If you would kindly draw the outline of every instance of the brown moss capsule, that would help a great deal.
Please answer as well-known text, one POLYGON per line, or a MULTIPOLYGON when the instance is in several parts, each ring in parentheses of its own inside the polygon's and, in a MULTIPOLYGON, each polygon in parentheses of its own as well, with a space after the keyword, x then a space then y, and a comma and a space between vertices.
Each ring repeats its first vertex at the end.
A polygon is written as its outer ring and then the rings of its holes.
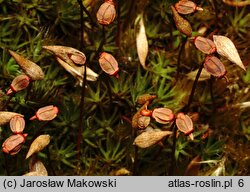
POLYGON ((194 39, 194 43, 197 49, 206 54, 211 54, 215 52, 216 51, 216 47, 213 41, 207 38, 206 38, 199 36, 194 39))
POLYGON ((187 36, 191 36, 192 34, 192 28, 190 24, 187 20, 180 16, 176 10, 172 5, 171 8, 173 14, 173 18, 175 22, 176 26, 179 31, 187 36))
POLYGON ((191 119, 188 115, 186 115, 183 113, 178 113, 176 119, 176 125, 179 131, 183 132, 185 135, 189 135, 191 139, 192 141, 193 139, 192 131, 193 133, 193 130, 194 132, 193 123, 191 119))
POLYGON ((212 75, 216 77, 221 78, 225 76, 226 72, 226 70, 223 64, 217 57, 213 56, 207 56, 205 60, 204 67, 205 70, 212 75))
POLYGON ((105 52, 100 53, 99 64, 103 71, 108 74, 112 76, 114 76, 118 77, 119 76, 115 76, 118 74, 119 70, 118 63, 114 57, 110 54, 105 52))
POLYGON ((166 124, 170 122, 174 119, 174 115, 172 111, 173 110, 171 110, 167 108, 158 108, 154 109, 152 113, 152 117, 159 123, 164 124, 166 124))
POLYGON ((15 93, 24 89, 27 87, 28 87, 30 80, 30 78, 26 75, 17 75, 19 76, 15 77, 10 86, 10 88, 7 92, 6 94, 8 95, 12 93, 12 92, 16 92, 15 93))
POLYGON ((35 63, 25 58, 13 51, 9 50, 9 52, 15 60, 20 67, 21 67, 25 74, 29 76, 31 80, 40 80, 44 79, 44 74, 41 68, 35 63))
POLYGON ((52 105, 44 107, 41 108, 37 111, 35 116, 31 117, 30 120, 33 120, 38 119, 40 121, 49 121, 54 119, 57 115, 59 111, 59 109, 55 106, 52 105))
POLYGON ((175 4, 175 7, 178 13, 185 14, 189 14, 195 12, 196 10, 200 11, 204 10, 203 9, 197 6, 194 2, 187 0, 181 0, 175 4))
POLYGON ((25 127, 25 122, 24 118, 18 115, 16 117, 15 115, 12 119, 11 117, 10 124, 10 128, 13 133, 16 134, 22 133, 25 127))
POLYGON ((97 12, 96 16, 98 21, 101 25, 108 25, 113 22, 116 16, 116 12, 114 4, 115 3, 111 0, 105 0, 105 1, 100 7, 97 12))
POLYGON ((3 152, 8 153, 6 154, 14 155, 18 153, 21 149, 22 146, 26 139, 27 135, 28 134, 15 134, 17 135, 13 135, 6 139, 2 145, 2 148, 3 152))
POLYGON ((69 65, 73 67, 73 66, 78 65, 84 65, 86 61, 86 57, 85 54, 78 50, 74 48, 65 46, 55 45, 51 45, 49 46, 43 46, 44 49, 46 49, 50 51, 62 60, 66 62, 69 65))

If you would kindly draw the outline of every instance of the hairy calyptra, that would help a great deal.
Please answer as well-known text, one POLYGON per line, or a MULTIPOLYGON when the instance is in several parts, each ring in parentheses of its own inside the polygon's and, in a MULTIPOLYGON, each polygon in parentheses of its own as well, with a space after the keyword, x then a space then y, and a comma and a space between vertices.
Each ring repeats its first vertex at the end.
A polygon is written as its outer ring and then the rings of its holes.
POLYGON ((228 37, 224 36, 217 35, 213 35, 213 39, 218 53, 219 54, 224 57, 226 58, 240 67, 244 70, 246 71, 246 69, 242 62, 237 50, 234 44, 228 37))
POLYGON ((26 160, 28 158, 35 153, 37 153, 44 149, 50 142, 50 136, 48 135, 42 135, 38 136, 31 144, 30 147, 26 156, 26 160))
POLYGON ((27 59, 13 51, 9 50, 9 52, 15 60, 17 63, 22 69, 26 75, 30 77, 31 80, 40 80, 44 79, 44 74, 41 68, 35 63, 27 59))
POLYGON ((31 158, 31 159, 29 163, 29 169, 30 173, 35 172, 39 175, 42 176, 48 176, 48 173, 43 163, 35 157, 31 158))
POLYGON ((152 130, 154 131, 146 131, 142 133, 136 137, 133 144, 136 145, 141 148, 146 148, 151 146, 157 143, 165 137, 172 134, 172 132, 170 131, 158 131, 152 130))
POLYGON ((173 14, 173 18, 175 22, 175 24, 178 30, 182 33, 189 37, 190 36, 192 35, 192 28, 190 24, 187 20, 180 16, 178 12, 176 10, 174 6, 171 6, 171 9, 173 14))
MULTIPOLYGON (((77 79, 80 86, 82 86, 84 73, 85 69, 85 66, 82 65, 84 65, 86 61, 86 57, 85 54, 74 48, 70 47, 55 45, 52 45, 48 46, 43 46, 43 48, 50 51, 51 52, 55 55, 57 60, 62 67, 77 79)), ((87 73, 86 79, 89 81, 95 81, 97 80, 98 74, 97 74, 88 67, 86 67, 86 75, 87 73)))
POLYGON ((141 16, 139 23, 139 30, 137 34, 136 35, 136 42, 137 52, 139 59, 140 62, 143 68, 147 67, 146 66, 146 60, 148 52, 148 43, 147 39, 146 32, 143 19, 143 16, 141 16))

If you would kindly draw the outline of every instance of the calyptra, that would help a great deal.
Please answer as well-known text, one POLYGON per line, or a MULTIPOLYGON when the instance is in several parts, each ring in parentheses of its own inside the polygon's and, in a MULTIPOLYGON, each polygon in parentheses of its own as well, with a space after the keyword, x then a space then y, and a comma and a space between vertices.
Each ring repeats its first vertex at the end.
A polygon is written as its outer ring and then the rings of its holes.
MULTIPOLYGON (((83 78, 85 70, 85 66, 82 66, 86 63, 86 58, 85 54, 74 48, 65 46, 55 45, 52 45, 48 46, 43 46, 44 49, 48 50, 53 53, 56 57, 57 60, 61 66, 78 80, 78 84, 79 83, 81 87, 83 83, 83 78)), ((88 67, 86 67, 86 79, 89 81, 96 81, 98 76, 98 74, 97 74, 88 67)))
POLYGON ((171 6, 171 9, 173 14, 173 18, 175 22, 175 24, 177 28, 179 31, 187 36, 191 36, 192 34, 192 28, 189 22, 185 19, 179 15, 174 6, 171 6))
POLYGON ((246 69, 242 62, 238 52, 234 44, 228 37, 219 35, 213 35, 213 39, 218 53, 219 54, 224 57, 226 58, 240 67, 244 70, 246 71, 246 69))
POLYGON ((26 160, 28 158, 35 153, 37 153, 44 149, 50 142, 50 135, 41 135, 37 137, 31 144, 26 156, 26 160))
POLYGON ((146 131, 142 133, 136 137, 133 144, 141 148, 146 148, 151 146, 159 142, 165 137, 172 134, 172 132, 170 131, 159 131, 154 130, 150 131, 146 131))
POLYGON ((137 34, 136 35, 136 42, 137 52, 139 59, 140 62, 144 69, 146 66, 146 60, 148 53, 148 42, 146 34, 145 26, 144 25, 143 17, 142 14, 139 22, 139 30, 137 34))
POLYGON ((33 159, 32 157, 29 163, 29 170, 30 172, 28 173, 34 173, 34 172, 38 174, 36 175, 44 176, 48 176, 48 172, 47 172, 46 168, 43 163, 34 156, 33 155, 33 159))
POLYGON ((44 79, 44 75, 45 76, 41 68, 35 63, 27 59, 13 51, 9 50, 9 52, 15 60, 20 67, 21 67, 25 74, 29 76, 31 80, 40 80, 44 79))

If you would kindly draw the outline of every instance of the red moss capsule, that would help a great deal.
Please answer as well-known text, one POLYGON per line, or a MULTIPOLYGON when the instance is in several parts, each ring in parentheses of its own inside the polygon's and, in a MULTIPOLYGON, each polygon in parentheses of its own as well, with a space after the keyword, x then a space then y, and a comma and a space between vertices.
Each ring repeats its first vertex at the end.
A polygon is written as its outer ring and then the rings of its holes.
POLYGON ((99 62, 99 64, 103 71, 108 74, 112 76, 114 76, 118 77, 119 76, 115 76, 118 74, 119 70, 118 63, 114 57, 110 54, 106 52, 102 52, 100 55, 99 62))
POLYGON ((194 39, 194 43, 197 49, 206 54, 211 54, 215 52, 216 51, 216 47, 213 41, 207 38, 206 38, 199 36, 194 39))
POLYGON ((167 108, 158 108, 154 109, 152 113, 152 117, 159 123, 164 124, 166 124, 170 122, 174 119, 174 115, 172 111, 173 110, 171 110, 167 108))
POLYGON ((8 154, 13 155, 17 154, 21 149, 22 146, 25 141, 28 134, 15 134, 17 135, 13 135, 6 139, 2 145, 2 150, 3 152, 8 154))
POLYGON ((25 121, 23 117, 21 116, 17 116, 19 115, 15 116, 12 118, 11 117, 10 124, 10 128, 13 133, 16 134, 22 133, 25 127, 25 121))
POLYGON ((52 105, 48 106, 41 108, 37 111, 35 116, 31 117, 30 120, 33 120, 38 119, 40 121, 49 121, 54 119, 57 115, 59 111, 57 107, 52 105))
POLYGON ((143 116, 151 117, 152 115, 152 111, 147 109, 144 109, 140 111, 140 114, 143 116))
POLYGON ((8 95, 12 93, 13 92, 15 93, 24 89, 27 87, 28 87, 30 80, 30 79, 27 75, 23 75, 23 74, 21 75, 17 75, 19 76, 15 77, 10 86, 10 88, 7 92, 6 94, 8 95))
POLYGON ((225 76, 226 72, 226 70, 223 64, 217 57, 213 56, 207 56, 205 60, 204 67, 205 70, 212 75, 216 77, 221 78, 225 76))
POLYGON ((193 136, 192 134, 194 130, 193 125, 193 123, 191 119, 188 115, 186 115, 183 113, 178 113, 176 117, 176 125, 179 131, 183 132, 185 135, 189 135, 191 139, 192 140, 193 140, 193 136))
POLYGON ((105 0, 105 1, 100 7, 97 12, 96 16, 98 21, 101 25, 108 25, 113 22, 116 16, 116 12, 114 4, 115 3, 111 0, 105 0))
POLYGON ((204 10, 203 9, 197 6, 194 2, 187 0, 181 0, 175 4, 175 7, 178 13, 185 14, 189 14, 195 12, 196 10, 200 11, 204 10))

